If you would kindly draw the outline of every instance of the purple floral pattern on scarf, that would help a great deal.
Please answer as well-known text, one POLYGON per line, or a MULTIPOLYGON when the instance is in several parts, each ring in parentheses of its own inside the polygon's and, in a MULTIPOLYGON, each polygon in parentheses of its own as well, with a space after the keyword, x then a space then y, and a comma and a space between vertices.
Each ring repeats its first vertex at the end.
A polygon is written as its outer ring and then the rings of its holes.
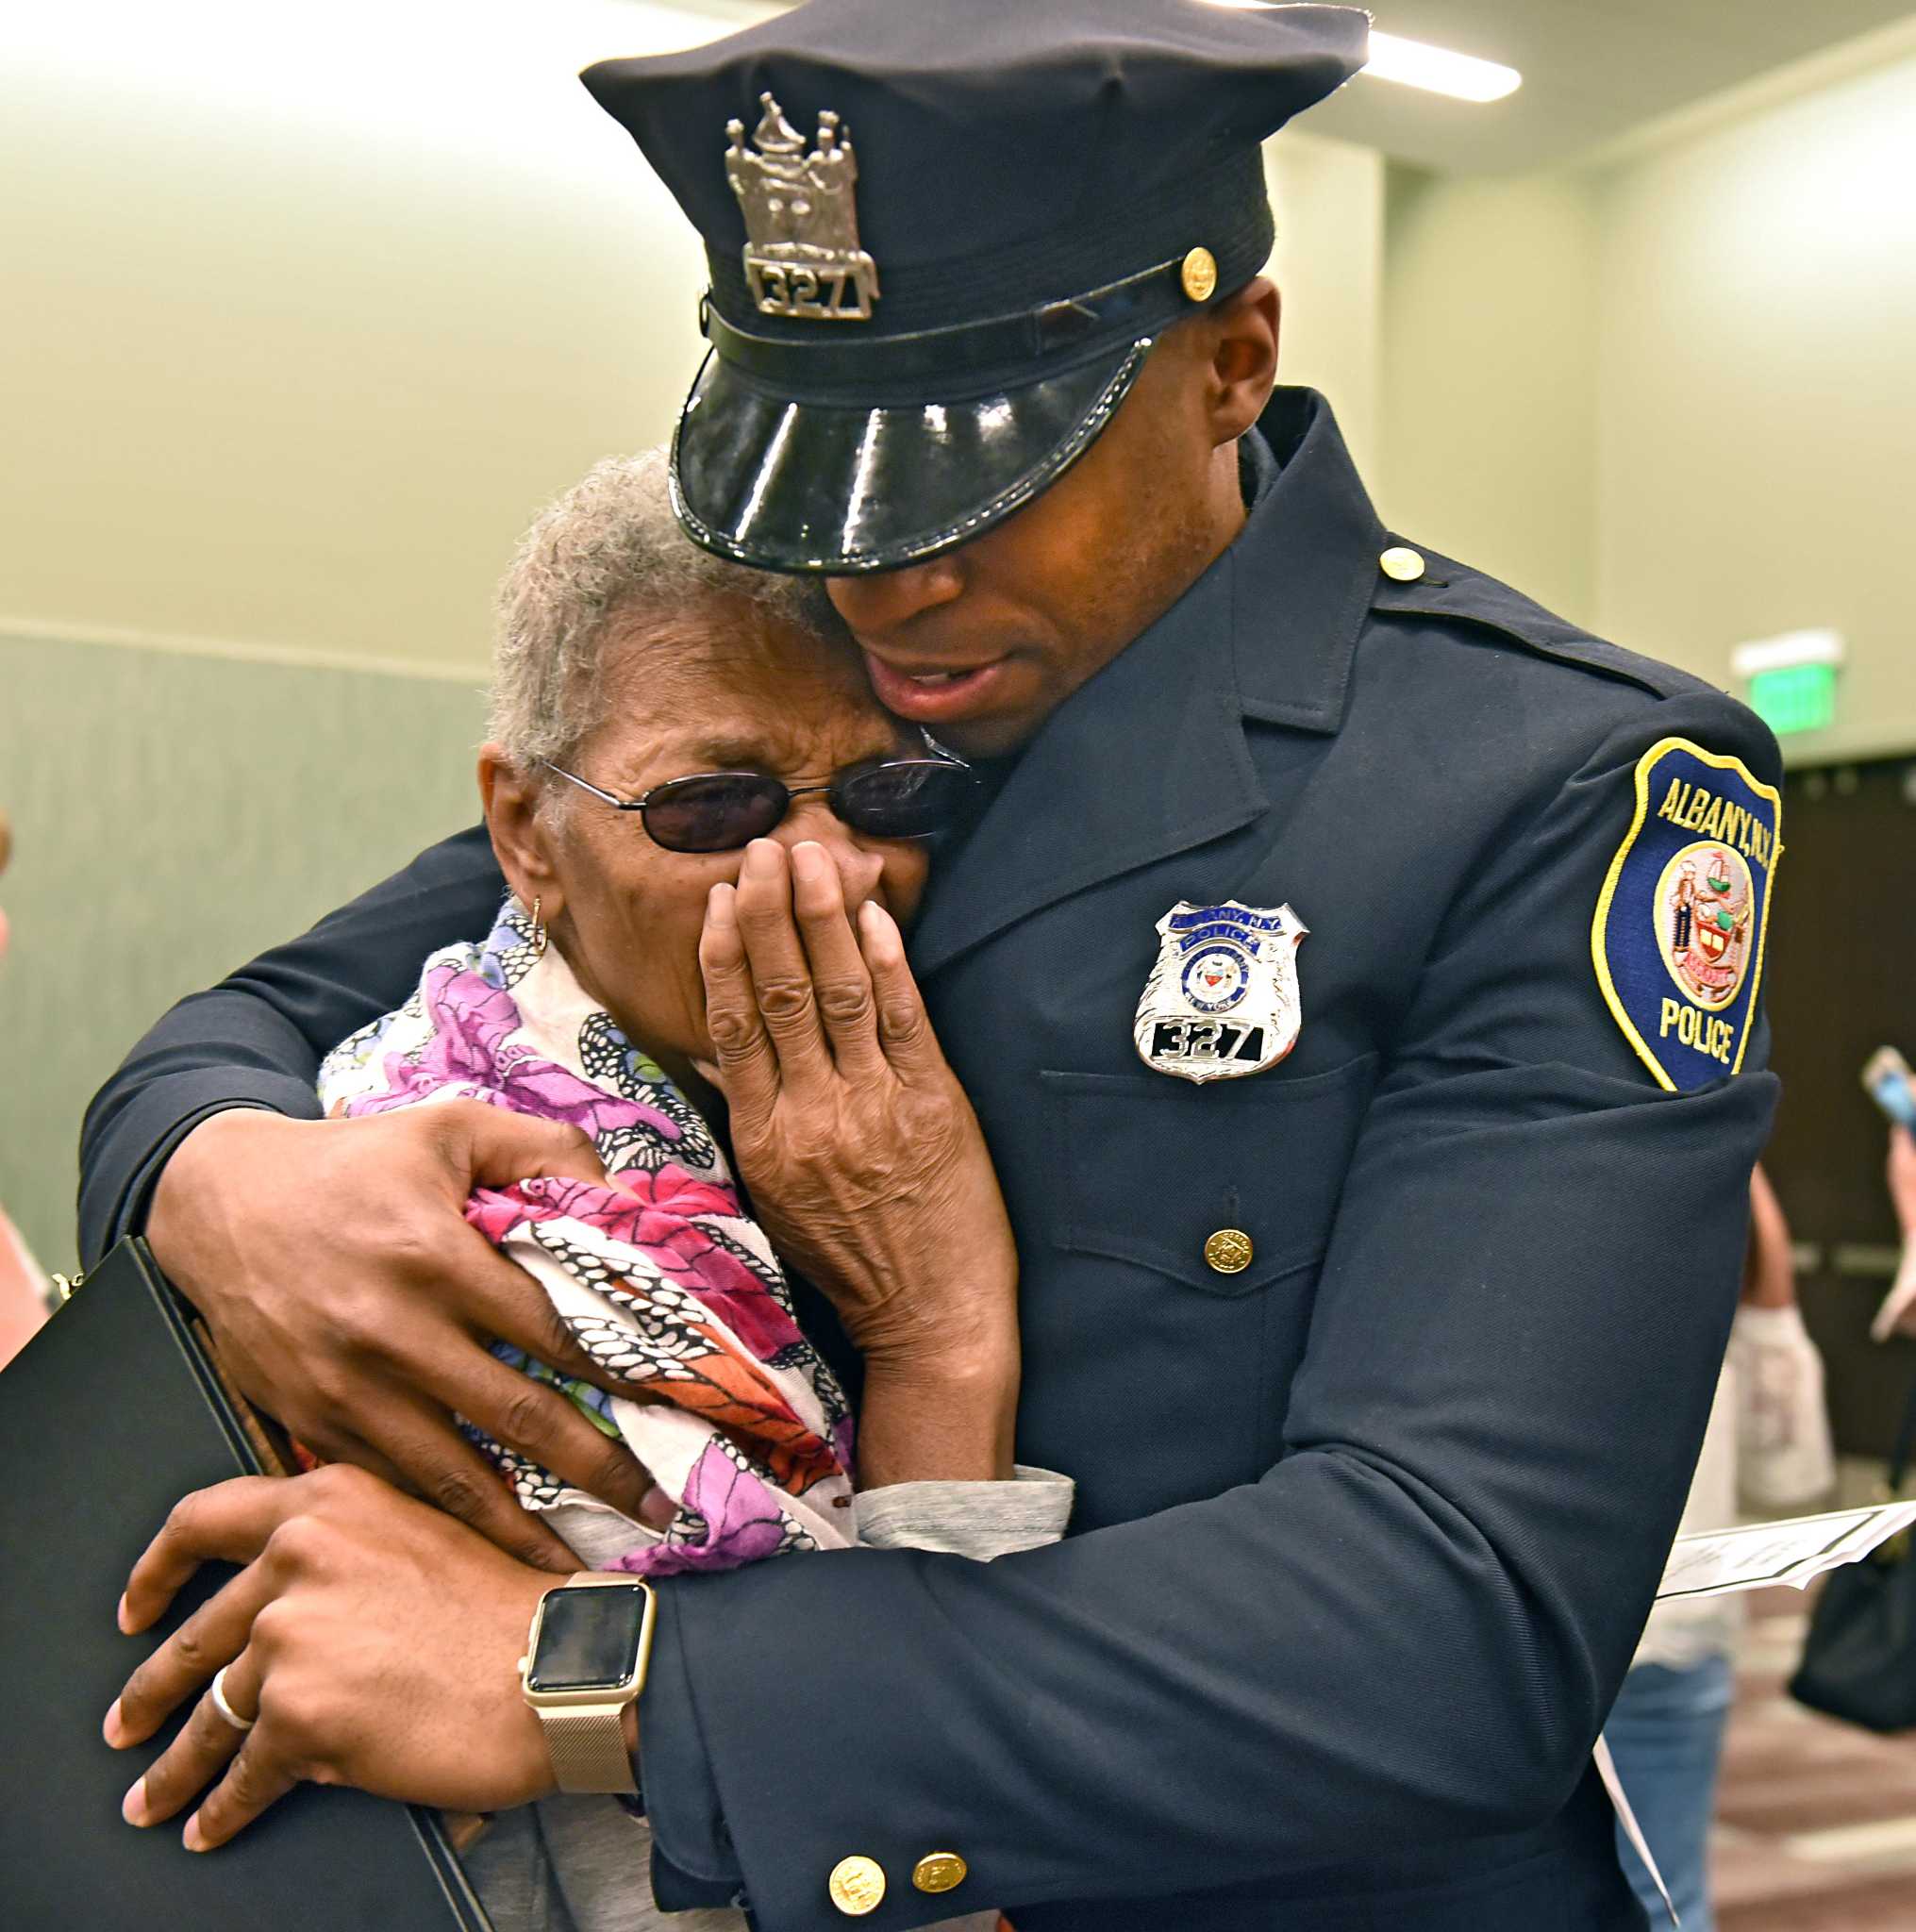
POLYGON ((788 1543, 788 1524, 774 1492, 762 1479, 715 1441, 703 1452, 692 1470, 682 1499, 685 1509, 698 1519, 699 1541, 683 1543, 671 1540, 616 1559, 613 1567, 648 1577, 740 1566, 783 1553, 788 1543))
POLYGON ((347 1103, 347 1115, 378 1114, 452 1091, 509 1110, 578 1127, 594 1139, 620 1130, 647 1127, 670 1142, 680 1139, 680 1130, 666 1110, 602 1089, 525 1047, 509 1043, 522 1020, 515 996, 475 971, 447 964, 427 971, 420 994, 431 1030, 425 1048, 389 1054, 384 1061, 385 1089, 347 1103))

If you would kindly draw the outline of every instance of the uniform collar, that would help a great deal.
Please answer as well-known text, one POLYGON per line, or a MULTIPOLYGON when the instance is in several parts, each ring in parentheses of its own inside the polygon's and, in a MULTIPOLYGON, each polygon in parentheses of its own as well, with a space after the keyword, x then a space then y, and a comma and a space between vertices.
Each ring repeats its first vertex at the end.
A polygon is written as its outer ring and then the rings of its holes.
POLYGON ((1354 650, 1378 583, 1377 558, 1385 535, 1325 399, 1311 389, 1278 389, 1257 426, 1275 460, 1277 473, 1255 503, 1244 529, 1219 564, 1230 563, 1235 581, 1232 630, 1237 684, 1245 716, 1311 731, 1335 734, 1341 724, 1354 650))
POLYGON ((969 839, 940 868, 912 947, 918 972, 927 974, 1020 918, 1110 877, 1217 839, 1248 824, 1267 808, 1243 734, 1245 718, 1319 733, 1335 733, 1341 721, 1355 643, 1375 590, 1381 530, 1324 398, 1305 390, 1279 390, 1258 425, 1270 453, 1246 452, 1256 497, 1240 536, 1166 614, 1055 710, 1012 769, 969 839))

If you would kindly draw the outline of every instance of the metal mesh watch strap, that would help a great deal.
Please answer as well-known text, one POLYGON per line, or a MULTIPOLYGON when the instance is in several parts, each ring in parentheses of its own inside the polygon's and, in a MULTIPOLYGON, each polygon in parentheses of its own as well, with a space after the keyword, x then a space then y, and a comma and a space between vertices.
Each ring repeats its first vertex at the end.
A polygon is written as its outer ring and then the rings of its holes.
MULTIPOLYGON (((636 1683, 630 1695, 614 1697, 604 1703, 544 1704, 535 1697, 526 1679, 527 1699, 540 1720, 558 1786, 562 1791, 638 1796, 639 1790, 625 1739, 624 1710, 642 1688, 649 1662, 653 1605, 651 1587, 625 1573, 587 1571, 575 1574, 560 1589, 639 1586, 646 1601, 635 1667, 636 1683)), ((530 1673, 531 1646, 522 1667, 530 1673)), ((534 1621, 538 1631, 542 1617, 534 1621)))
POLYGON ((607 1707, 568 1710, 541 1709, 538 1711, 559 1789, 570 1793, 598 1792, 636 1795, 638 1790, 625 1740, 621 1707, 607 1707))

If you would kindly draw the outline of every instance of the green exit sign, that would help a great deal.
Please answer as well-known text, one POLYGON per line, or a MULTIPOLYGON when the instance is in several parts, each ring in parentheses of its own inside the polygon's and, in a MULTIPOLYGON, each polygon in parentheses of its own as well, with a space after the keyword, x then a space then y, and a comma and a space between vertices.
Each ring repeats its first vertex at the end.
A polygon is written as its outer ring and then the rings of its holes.
POLYGON ((1830 627, 1797 630, 1735 646, 1730 655, 1734 674, 1746 680, 1750 708, 1779 736, 1812 731, 1830 726, 1835 717, 1837 672, 1846 657, 1843 636, 1830 627))
POLYGON ((1826 662, 1808 662, 1756 671, 1749 678, 1749 704, 1776 736, 1828 727, 1835 718, 1837 665, 1826 662))

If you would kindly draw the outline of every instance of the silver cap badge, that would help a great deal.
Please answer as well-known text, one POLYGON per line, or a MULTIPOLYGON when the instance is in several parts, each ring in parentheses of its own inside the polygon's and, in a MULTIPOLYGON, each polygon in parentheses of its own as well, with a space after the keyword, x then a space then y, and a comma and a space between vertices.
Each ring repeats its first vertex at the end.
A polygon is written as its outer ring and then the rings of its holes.
POLYGON ((1274 909, 1251 908, 1234 900, 1209 906, 1182 901, 1158 923, 1160 949, 1140 1001, 1134 1026, 1136 1048, 1147 1066, 1199 1083, 1257 1074, 1282 1060, 1294 1047, 1302 1024, 1295 949, 1308 931, 1288 904, 1274 909))
POLYGON ((804 137, 787 121, 770 92, 760 94, 761 117, 747 147, 742 120, 727 122, 726 176, 743 212, 747 236, 742 260, 750 291, 759 312, 770 315, 837 320, 869 320, 879 292, 876 265, 858 242, 854 188, 858 171, 849 131, 833 111, 821 112, 815 146, 807 154, 804 137))

